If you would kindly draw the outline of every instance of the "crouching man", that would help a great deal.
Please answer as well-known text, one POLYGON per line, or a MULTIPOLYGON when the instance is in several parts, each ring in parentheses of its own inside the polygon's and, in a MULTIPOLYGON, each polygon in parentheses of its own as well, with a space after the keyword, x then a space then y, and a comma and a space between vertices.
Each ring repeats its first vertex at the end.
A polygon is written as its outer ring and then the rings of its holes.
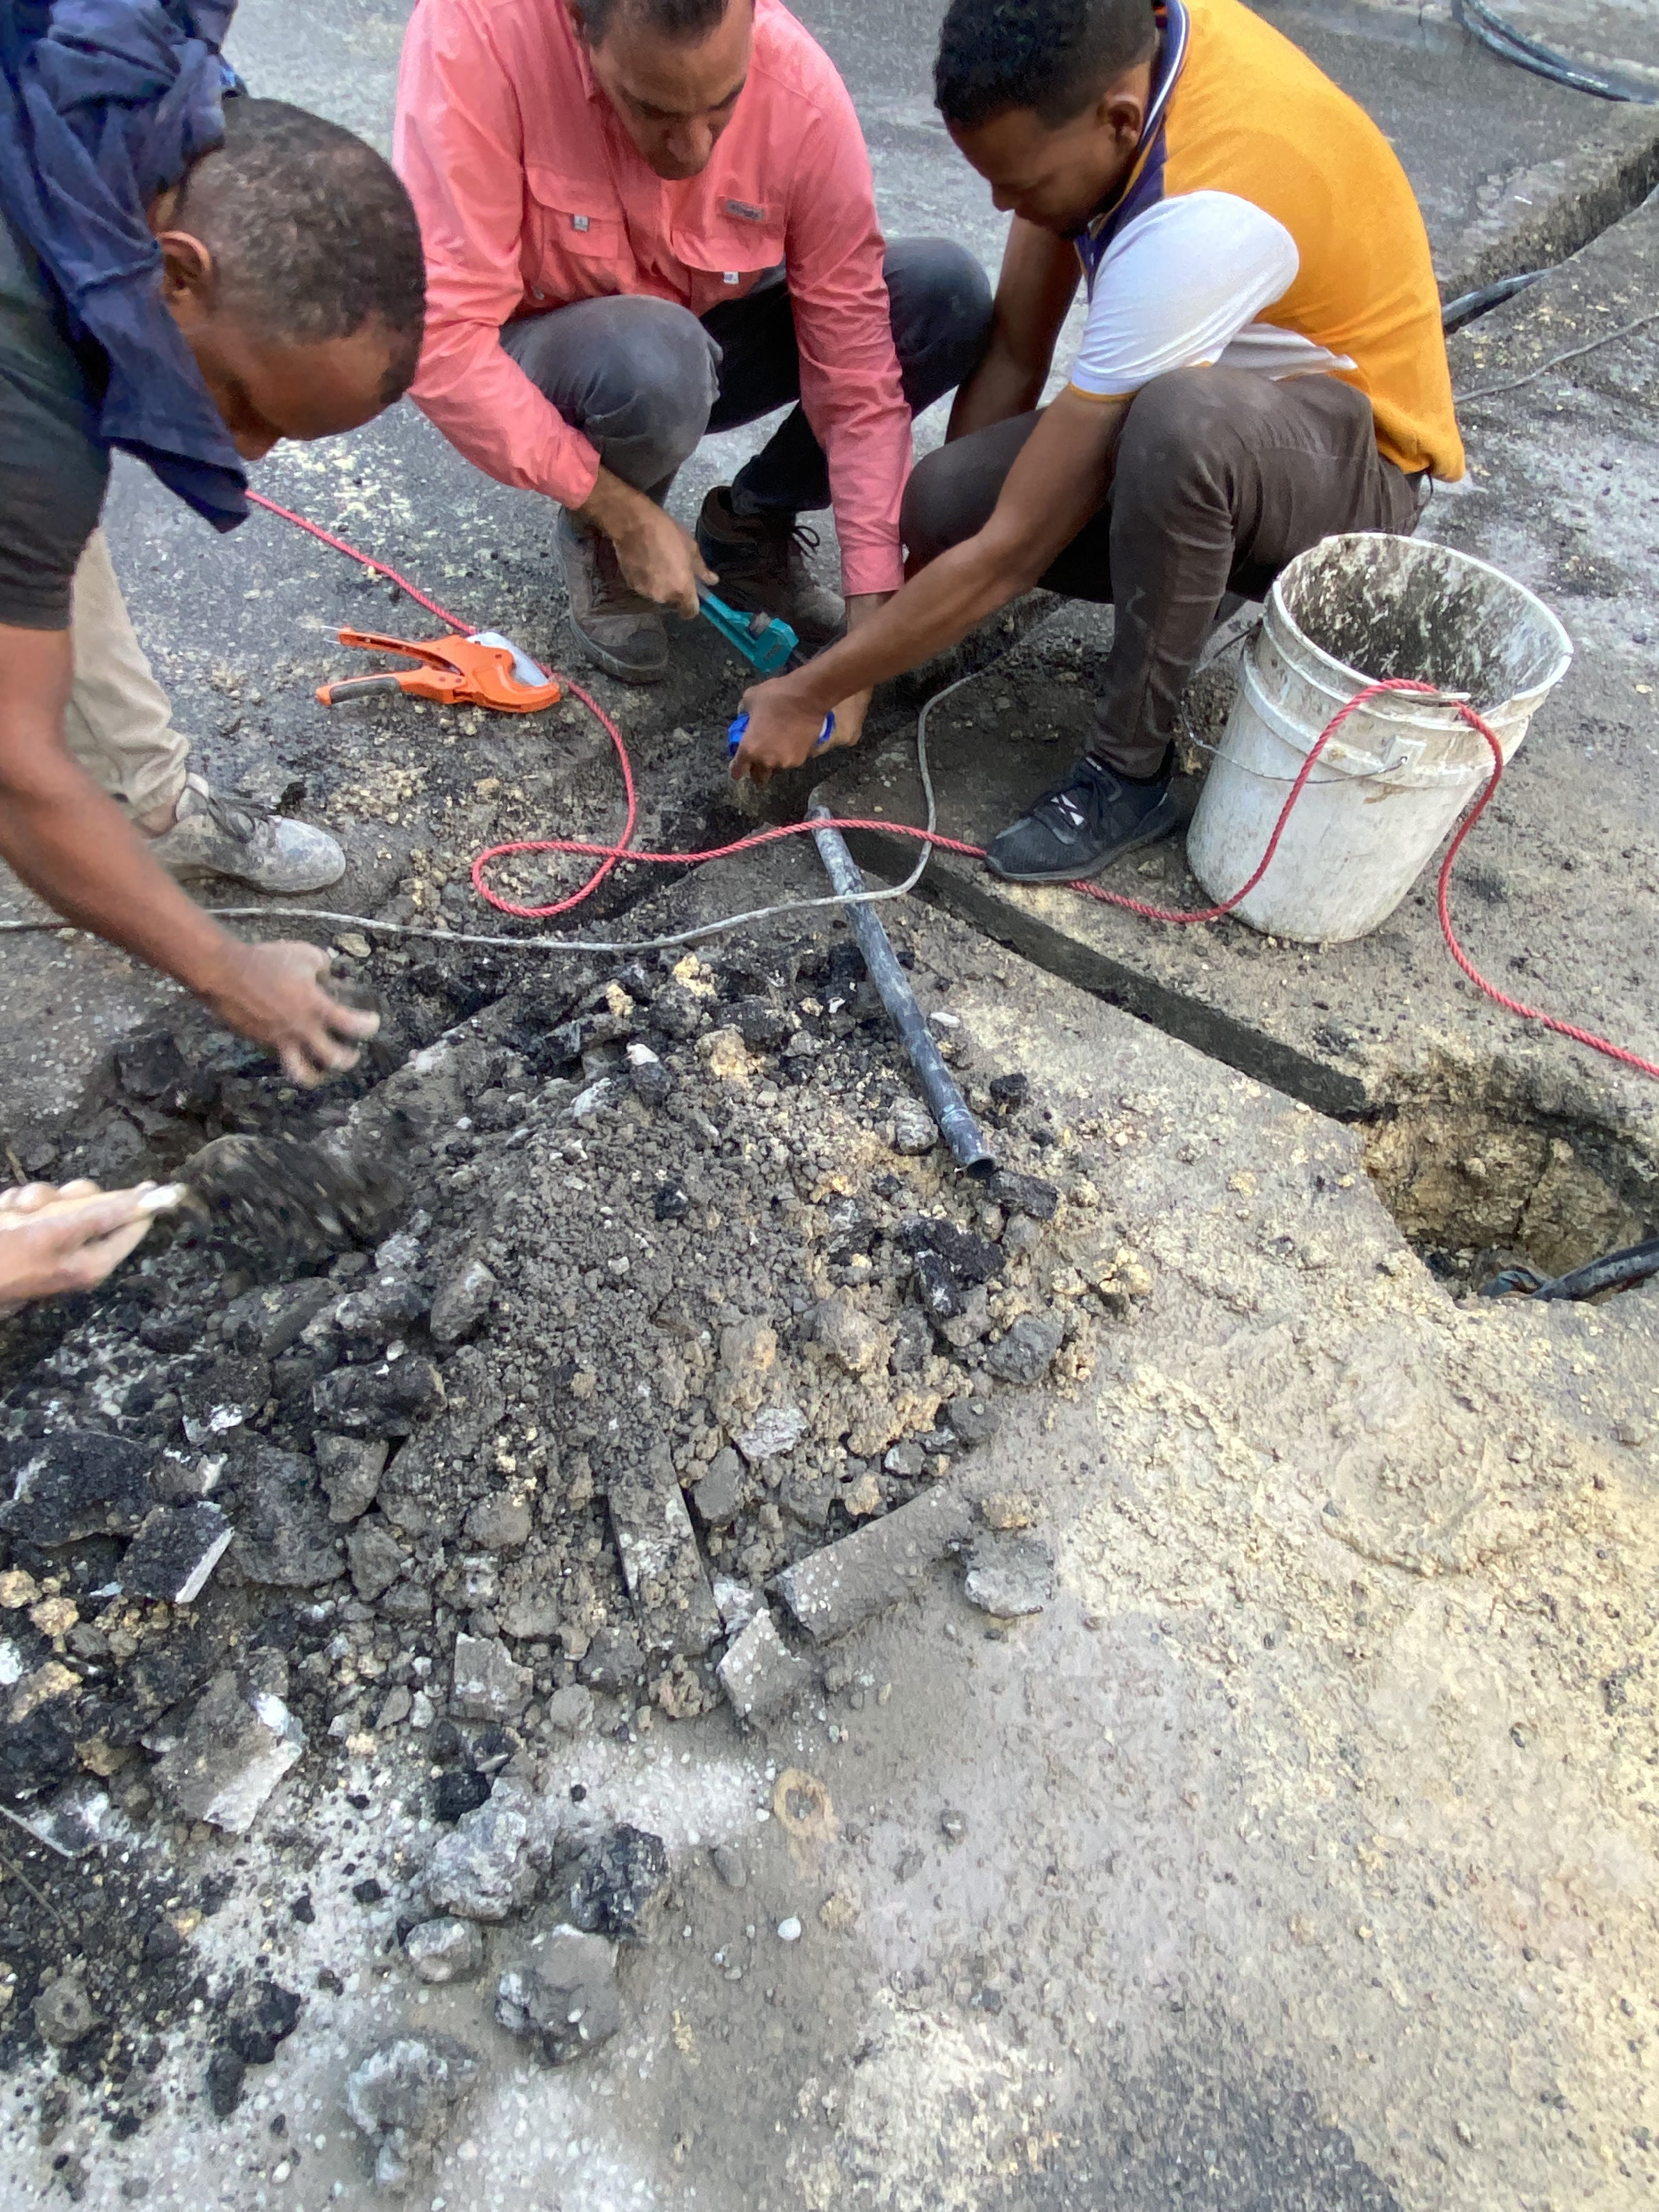
POLYGON ((97 531, 114 447, 127 449, 220 530, 247 514, 244 466, 285 438, 317 439, 365 424, 406 389, 418 359, 424 299, 419 234, 408 198, 387 163, 348 131, 283 104, 223 96, 228 74, 218 53, 229 0, 76 0, 76 4, 0 9, 0 856, 57 913, 182 981, 234 1030, 273 1049, 293 1081, 309 1085, 353 1064, 376 1018, 343 1007, 324 988, 327 956, 303 943, 245 944, 188 899, 167 872, 209 868, 289 890, 338 874, 338 851, 323 834, 231 807, 186 773, 183 749, 133 638, 97 531))
MULTIPOLYGON (((775 0, 422 0, 406 34, 394 155, 420 214, 430 276, 429 329, 414 398, 458 450, 493 477, 561 502, 557 538, 579 643, 611 676, 643 684, 663 677, 670 653, 664 610, 695 616, 699 580, 742 610, 781 615, 807 642, 822 643, 842 625, 842 599, 812 578, 801 515, 832 506, 842 551, 846 622, 855 629, 902 580, 898 509, 910 462, 910 417, 958 384, 981 357, 989 325, 989 285, 972 257, 945 240, 882 241, 863 139, 847 90, 818 46, 775 0), (704 434, 750 422, 784 405, 792 410, 762 453, 704 502, 695 538, 663 510, 670 483, 704 434)), ((842 736, 855 736, 862 708, 842 700, 842 736)))
POLYGON ((1088 877, 1176 826, 1170 781, 1180 698, 1224 595, 1262 596, 1292 557, 1334 532, 1414 530, 1428 477, 1458 477, 1463 466, 1427 237, 1405 174, 1376 125, 1287 40, 1233 0, 951 0, 936 68, 937 100, 955 143, 1013 216, 984 363, 957 400, 948 442, 912 477, 902 517, 913 578, 873 622, 807 666, 747 694, 750 725, 733 773, 766 775, 805 760, 834 699, 924 661, 1033 585, 1116 607, 1092 742, 1065 781, 994 840, 988 861, 1006 879, 1041 884, 1088 877), (1036 408, 1079 275, 1089 287, 1089 313, 1066 388, 1045 409, 1036 408))

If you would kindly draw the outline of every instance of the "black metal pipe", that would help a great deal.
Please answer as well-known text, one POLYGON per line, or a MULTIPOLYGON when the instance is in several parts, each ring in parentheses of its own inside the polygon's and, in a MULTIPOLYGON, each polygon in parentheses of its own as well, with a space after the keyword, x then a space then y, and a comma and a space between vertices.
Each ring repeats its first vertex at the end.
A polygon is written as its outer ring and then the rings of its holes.
POLYGON ((819 802, 811 808, 814 839, 835 891, 847 904, 845 909, 871 979, 902 1038, 930 1111, 957 1163, 972 1176, 984 1179, 995 1170, 995 1158, 943 1058, 873 906, 860 897, 866 886, 839 831, 830 826, 830 811, 819 802))

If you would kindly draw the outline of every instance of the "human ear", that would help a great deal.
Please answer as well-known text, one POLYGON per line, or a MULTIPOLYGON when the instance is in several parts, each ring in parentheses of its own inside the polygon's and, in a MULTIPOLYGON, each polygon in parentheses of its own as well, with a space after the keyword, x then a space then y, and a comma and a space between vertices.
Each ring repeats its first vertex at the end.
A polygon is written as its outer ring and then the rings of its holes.
POLYGON ((162 296, 167 306, 180 323, 199 321, 210 311, 216 274, 212 252, 199 240, 187 233, 171 231, 161 234, 157 240, 162 253, 162 296))

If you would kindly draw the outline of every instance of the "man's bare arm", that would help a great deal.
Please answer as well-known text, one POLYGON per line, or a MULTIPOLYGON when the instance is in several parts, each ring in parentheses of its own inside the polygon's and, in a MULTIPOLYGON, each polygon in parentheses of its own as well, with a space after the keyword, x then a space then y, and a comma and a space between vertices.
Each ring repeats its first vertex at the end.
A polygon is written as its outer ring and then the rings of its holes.
POLYGON ((751 719, 732 772, 763 781, 775 770, 799 765, 811 755, 824 714, 837 702, 925 661, 959 641, 988 615, 1036 584, 1051 562, 1101 505, 1109 491, 1117 436, 1129 402, 1091 400, 1068 390, 1048 407, 1009 473, 995 509, 980 533, 941 555, 848 636, 792 674, 751 688, 741 702, 751 719))
POLYGON ((1071 243, 1016 217, 1011 227, 998 282, 991 338, 981 366, 959 391, 952 409, 947 436, 951 441, 992 424, 1030 411, 1038 404, 1051 366, 1055 343, 1077 288, 1081 269, 1071 243))
POLYGON ((188 898, 144 850, 143 842, 112 801, 81 771, 64 748, 61 732, 74 674, 70 634, 0 626, 0 854, 22 880, 65 920, 106 939, 180 981, 208 1002, 228 1024, 276 1052, 291 1079, 309 1085, 356 1063, 352 1042, 374 1034, 377 1018, 341 1006, 321 986, 328 957, 315 947, 293 943, 250 945, 233 937, 188 898))

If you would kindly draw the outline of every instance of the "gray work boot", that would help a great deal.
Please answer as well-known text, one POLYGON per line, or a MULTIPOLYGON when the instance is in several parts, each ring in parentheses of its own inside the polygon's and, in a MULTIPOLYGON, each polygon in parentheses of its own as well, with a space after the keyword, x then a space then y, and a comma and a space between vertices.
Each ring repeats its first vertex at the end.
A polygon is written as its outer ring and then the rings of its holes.
POLYGON ((602 533, 583 531, 562 511, 556 537, 569 600, 571 626, 581 647, 596 666, 622 681, 643 684, 660 681, 667 671, 669 646, 663 610, 625 584, 612 542, 602 533))
POLYGON ((345 872, 345 858, 340 845, 326 831, 216 793, 202 775, 191 772, 179 801, 174 825, 147 841, 149 854, 175 878, 214 874, 228 877, 269 894, 299 895, 325 889, 338 882, 345 872))
POLYGON ((708 495, 699 518, 696 538, 704 561, 719 575, 718 593, 729 605, 744 613, 763 612, 786 620, 804 644, 823 645, 839 635, 845 621, 844 601, 812 575, 805 556, 820 543, 816 533, 788 514, 744 517, 733 512, 730 487, 718 487, 708 495))

